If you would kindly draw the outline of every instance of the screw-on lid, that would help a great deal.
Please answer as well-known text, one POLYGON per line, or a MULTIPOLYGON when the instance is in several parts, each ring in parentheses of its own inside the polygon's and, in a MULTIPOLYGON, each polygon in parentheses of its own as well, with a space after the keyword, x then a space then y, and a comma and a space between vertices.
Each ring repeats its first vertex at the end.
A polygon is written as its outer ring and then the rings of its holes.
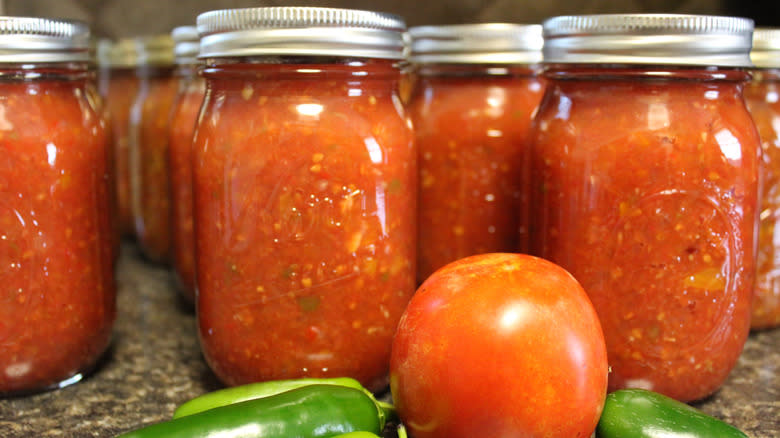
POLYGON ((164 35, 157 35, 140 37, 134 38, 135 48, 137 52, 137 62, 139 65, 162 66, 168 66, 173 65, 175 60, 174 55, 174 41, 170 34, 164 35))
POLYGON ((749 55, 754 21, 745 18, 716 16, 658 14, 608 14, 604 15, 564 16, 550 18, 543 23, 544 43, 544 62, 549 63, 591 63, 652 64, 745 67, 751 66, 749 55))
POLYGON ((86 24, 74 21, 27 17, 0 17, 0 62, 12 63, 85 62, 90 60, 89 47, 89 29, 86 24))
POLYGON ((753 47, 750 55, 752 60, 756 67, 763 68, 780 68, 780 28, 756 28, 753 34, 753 47))
POLYGON ((112 42, 109 49, 107 58, 108 64, 111 68, 135 68, 138 64, 138 54, 135 41, 129 38, 125 38, 112 42))
POLYGON ((173 29, 171 33, 174 43, 174 53, 177 64, 192 64, 197 63, 197 57, 199 53, 199 36, 196 26, 180 26, 173 29))
POLYGON ((414 63, 457 63, 480 64, 532 64, 541 62, 543 41, 541 25, 526 25, 503 23, 475 24, 413 27, 409 29, 411 40, 411 51, 410 60, 414 63))
POLYGON ((257 56, 262 55, 307 55, 401 59, 403 47, 402 34, 406 27, 403 19, 395 15, 369 11, 312 7, 265 7, 261 8, 234 9, 211 11, 198 15, 197 26, 201 39, 200 58, 257 56))

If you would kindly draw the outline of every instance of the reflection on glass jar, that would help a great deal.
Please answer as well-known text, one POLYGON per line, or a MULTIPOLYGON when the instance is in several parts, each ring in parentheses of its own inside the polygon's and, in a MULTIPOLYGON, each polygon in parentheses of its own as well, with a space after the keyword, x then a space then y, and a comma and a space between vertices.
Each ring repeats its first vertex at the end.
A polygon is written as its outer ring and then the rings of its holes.
POLYGON ((391 340, 402 311, 414 291, 415 242, 416 158, 411 129, 397 91, 400 73, 395 64, 401 56, 403 21, 395 16, 362 11, 313 8, 260 8, 248 10, 217 11, 199 16, 202 56, 206 57, 207 94, 196 132, 193 169, 199 337, 207 362, 222 381, 232 385, 254 381, 307 376, 352 376, 375 391, 386 385, 391 340), (242 51, 242 27, 256 28, 259 38, 251 55, 242 51), (276 25, 306 41, 305 49, 274 39, 276 25), (281 24, 272 17, 293 17, 281 24), (313 33, 308 26, 321 26, 313 33), (346 29, 338 23, 352 23, 346 29))
POLYGON ((599 315, 607 342, 610 366, 610 388, 645 387, 685 401, 700 399, 717 390, 735 364, 748 334, 755 263, 759 146, 758 135, 743 101, 742 88, 749 75, 738 68, 749 64, 748 53, 753 22, 744 19, 685 16, 650 17, 636 16, 597 16, 579 20, 561 16, 545 22, 545 57, 549 61, 548 88, 534 125, 530 185, 533 206, 532 237, 534 251, 568 269, 586 289, 599 315), (744 48, 728 55, 700 52, 702 38, 744 48), (635 52, 618 51, 612 44, 622 38, 635 38, 635 52), (658 35, 674 36, 676 44, 658 44, 658 35))

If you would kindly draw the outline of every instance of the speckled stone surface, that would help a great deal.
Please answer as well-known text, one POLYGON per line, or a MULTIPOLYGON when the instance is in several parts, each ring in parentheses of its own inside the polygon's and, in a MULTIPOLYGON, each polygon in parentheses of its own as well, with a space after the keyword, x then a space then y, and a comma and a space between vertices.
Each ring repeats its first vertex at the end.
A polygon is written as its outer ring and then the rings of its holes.
MULTIPOLYGON (((83 381, 62 389, 25 397, 0 400, 0 437, 107 437, 169 418, 176 406, 190 398, 221 387, 203 360, 198 345, 194 315, 177 294, 169 271, 143 262, 134 246, 125 245, 118 266, 118 311, 112 347, 92 374, 83 381)), ((724 386, 712 397, 695 406, 740 428, 754 438, 780 438, 780 330, 776 329, 752 334, 737 366, 724 386)))

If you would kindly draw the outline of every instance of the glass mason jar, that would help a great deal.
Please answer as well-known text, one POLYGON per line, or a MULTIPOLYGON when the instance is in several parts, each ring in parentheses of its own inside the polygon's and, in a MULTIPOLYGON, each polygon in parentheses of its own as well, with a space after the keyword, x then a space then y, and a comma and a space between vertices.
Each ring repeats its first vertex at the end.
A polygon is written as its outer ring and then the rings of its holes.
POLYGON ((192 205, 192 146, 196 121, 205 92, 205 81, 198 73, 198 65, 199 39, 196 26, 183 26, 173 29, 172 36, 175 42, 175 50, 179 87, 171 115, 169 135, 169 146, 171 213, 171 230, 173 267, 178 286, 187 302, 194 303, 195 291, 193 218, 192 205))
POLYGON ((197 17, 207 90, 194 141, 193 179, 199 335, 205 358, 218 377, 227 384, 305 376, 353 376, 374 391, 386 386, 391 340, 403 310, 414 291, 415 251, 416 159, 411 125, 398 96, 400 72, 395 64, 401 59, 404 22, 397 16, 371 12, 339 9, 283 7, 214 11, 197 17))
POLYGON ((0 127, 0 266, 0 284, 0 371, 0 395, 9 395, 65 386, 80 380, 107 348, 115 315, 115 289, 112 257, 105 128, 98 113, 88 98, 93 72, 89 71, 88 28, 80 23, 36 18, 2 17, 0 23, 0 127))
POLYGON ((527 252, 527 225, 520 219, 524 210, 520 180, 523 154, 527 144, 530 125, 544 90, 538 67, 542 59, 542 26, 488 23, 484 24, 415 27, 408 30, 412 40, 410 58, 416 80, 409 107, 415 131, 419 165, 418 226, 418 284, 437 269, 462 257, 489 252, 527 252))
POLYGON ((147 259, 159 263, 169 263, 171 250, 170 223, 170 199, 168 153, 168 140, 169 120, 173 103, 178 89, 174 63, 173 40, 169 34, 134 39, 139 60, 136 72, 139 79, 139 88, 130 110, 130 158, 131 204, 135 235, 142 253, 147 259))
POLYGON ((130 182, 129 116, 131 107, 138 92, 139 80, 135 72, 137 65, 137 55, 134 42, 130 39, 123 39, 110 44, 100 66, 102 72, 98 85, 100 94, 104 97, 110 121, 110 139, 113 149, 114 179, 118 226, 122 236, 132 236, 134 232, 133 218, 131 209, 130 182))
POLYGON ((780 325, 780 29, 758 28, 754 33, 751 57, 756 68, 752 70, 753 79, 747 84, 744 92, 746 101, 758 129, 761 140, 763 155, 760 169, 762 177, 762 192, 759 220, 757 271, 751 325, 755 329, 769 328, 780 325))
POLYGON ((534 124, 531 154, 532 233, 535 252, 569 270, 584 287, 600 317, 607 344, 611 370, 609 388, 645 387, 684 401, 698 400, 717 390, 738 360, 748 333, 754 276, 760 146, 757 132, 744 103, 742 91, 749 74, 740 68, 750 66, 752 21, 740 18, 675 15, 599 15, 550 18, 544 24, 547 89, 534 124))

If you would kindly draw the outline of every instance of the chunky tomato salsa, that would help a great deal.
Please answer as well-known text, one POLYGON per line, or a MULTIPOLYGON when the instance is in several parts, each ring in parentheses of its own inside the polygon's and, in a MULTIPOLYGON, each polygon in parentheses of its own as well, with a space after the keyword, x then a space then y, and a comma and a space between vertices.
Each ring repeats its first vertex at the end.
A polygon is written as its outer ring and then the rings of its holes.
POLYGON ((168 156, 168 135, 169 123, 172 107, 177 91, 177 80, 172 74, 172 68, 156 67, 148 67, 146 72, 142 73, 141 85, 132 109, 131 124, 131 166, 131 181, 132 211, 134 219, 136 237, 143 254, 152 261, 166 263, 170 261, 171 246, 170 227, 170 198, 168 156))
POLYGON ((205 69, 208 89, 194 144, 193 180, 199 332, 205 357, 217 376, 228 384, 303 376, 353 376, 375 391, 386 384, 391 340, 402 311, 414 291, 415 253, 416 158, 411 129, 397 93, 399 74, 389 61, 354 61, 342 64, 224 64, 205 69))
POLYGON ((583 285, 599 314, 607 342, 611 371, 610 388, 647 387, 682 400, 697 400, 717 390, 735 364, 748 334, 755 265, 754 254, 757 197, 758 135, 741 97, 745 73, 730 71, 671 70, 662 72, 584 69, 571 71, 552 71, 549 91, 543 102, 535 127, 531 184, 536 252, 568 269, 583 285))
POLYGON ((71 76, 80 73, 63 68, 39 68, 23 71, 3 70, 3 77, 19 77, 29 75, 27 80, 3 79, 0 83, 0 266, 0 395, 44 389, 72 380, 92 366, 108 345, 115 312, 115 294, 109 202, 108 166, 105 131, 99 115, 88 100, 85 79, 71 76))
POLYGON ((522 156, 528 140, 528 130, 544 89, 540 80, 529 68, 511 67, 493 68, 503 73, 496 75, 488 74, 489 68, 484 66, 425 67, 420 71, 410 106, 410 113, 414 124, 419 160, 418 261, 418 283, 422 281, 437 269, 459 258, 480 253, 525 251, 526 247, 518 242, 519 235, 527 236, 526 224, 521 223, 522 203, 520 177, 522 156))

